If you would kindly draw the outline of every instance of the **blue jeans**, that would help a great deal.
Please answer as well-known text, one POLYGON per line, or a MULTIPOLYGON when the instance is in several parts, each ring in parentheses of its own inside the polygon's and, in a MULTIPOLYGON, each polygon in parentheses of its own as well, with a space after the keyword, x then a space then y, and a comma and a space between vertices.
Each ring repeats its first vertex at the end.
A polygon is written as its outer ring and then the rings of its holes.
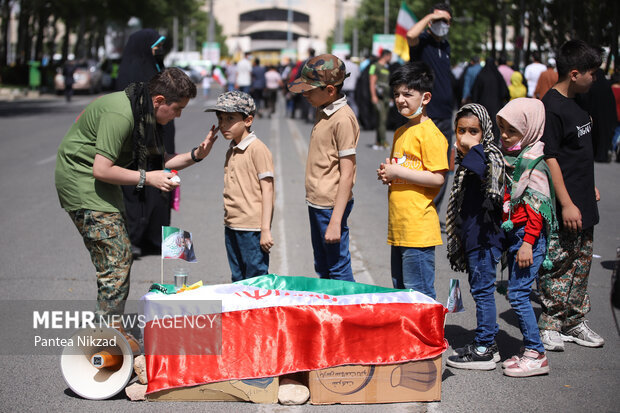
POLYGON ((476 306, 476 313, 477 325, 474 342, 478 344, 487 347, 492 344, 499 329, 496 319, 496 306, 494 294, 495 290, 496 272, 496 267, 501 257, 501 252, 499 248, 495 247, 488 247, 484 248, 477 248, 467 253, 467 257, 470 291, 475 302, 476 306))
POLYGON ((257 276, 268 274, 269 258, 269 254, 264 252, 260 246, 260 231, 238 231, 225 226, 225 245, 233 282, 257 276))
POLYGON ((434 288, 435 270, 435 246, 422 248, 391 246, 391 271, 393 284, 394 288, 405 289, 413 289, 435 299, 436 293, 434 288))
POLYGON ((308 208, 312 243, 314 255, 314 267, 317 274, 320 278, 335 279, 349 281, 355 281, 353 277, 351 265, 351 259, 349 249, 349 229, 347 225, 347 220, 353 206, 353 199, 347 203, 341 222, 341 238, 339 243, 329 244, 325 242, 325 232, 330 221, 333 209, 319 209, 309 206, 308 208))
POLYGON ((537 279, 538 272, 546 254, 546 238, 543 231, 532 248, 533 264, 526 268, 520 269, 516 261, 516 255, 523 242, 524 230, 523 226, 506 234, 508 262, 508 268, 510 272, 510 276, 508 284, 508 299, 518 318, 519 326, 524 338, 524 347, 528 349, 532 349, 541 353, 545 351, 543 344, 541 340, 536 318, 530 299, 531 284, 537 279))

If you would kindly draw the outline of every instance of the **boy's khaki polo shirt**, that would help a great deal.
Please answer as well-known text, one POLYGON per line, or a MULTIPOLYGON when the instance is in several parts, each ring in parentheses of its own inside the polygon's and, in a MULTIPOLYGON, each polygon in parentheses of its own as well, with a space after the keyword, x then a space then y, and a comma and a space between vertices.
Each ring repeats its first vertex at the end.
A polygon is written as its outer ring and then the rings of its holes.
POLYGON ((232 141, 226 155, 223 196, 224 200, 225 217, 224 222, 227 227, 237 230, 254 231, 260 231, 261 226, 262 194, 259 180, 274 176, 274 170, 271 152, 263 142, 252 132, 237 145, 232 141))
MULTIPOLYGON (((316 120, 311 135, 308 151, 305 185, 306 189, 306 202, 313 207, 327 209, 334 207, 340 178, 339 161, 341 157, 355 155, 360 132, 358 123, 355 114, 347 104, 346 97, 342 97, 317 112, 316 120)), ((354 164, 353 178, 355 184, 356 168, 354 164)), ((349 201, 353 196, 352 191, 349 196, 349 201)))

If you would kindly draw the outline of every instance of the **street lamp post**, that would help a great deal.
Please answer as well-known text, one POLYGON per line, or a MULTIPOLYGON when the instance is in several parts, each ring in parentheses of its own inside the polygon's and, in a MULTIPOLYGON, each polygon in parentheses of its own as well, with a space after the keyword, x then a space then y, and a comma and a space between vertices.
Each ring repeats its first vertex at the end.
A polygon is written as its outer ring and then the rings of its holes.
POLYGON ((389 18, 389 0, 384 0, 384 34, 389 34, 388 22, 389 18))
POLYGON ((207 36, 207 42, 211 45, 215 40, 215 25, 213 13, 213 4, 214 0, 209 0, 209 18, 207 36))

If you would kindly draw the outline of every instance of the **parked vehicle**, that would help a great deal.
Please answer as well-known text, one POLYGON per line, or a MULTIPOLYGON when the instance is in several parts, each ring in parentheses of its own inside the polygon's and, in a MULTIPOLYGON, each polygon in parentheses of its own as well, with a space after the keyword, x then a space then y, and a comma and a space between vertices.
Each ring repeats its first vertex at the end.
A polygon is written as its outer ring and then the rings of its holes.
POLYGON ((189 65, 188 63, 184 62, 180 62, 177 66, 177 67, 185 72, 192 81, 192 82, 197 83, 201 82, 203 76, 201 72, 201 70, 189 65))
MULTIPOLYGON (((75 91, 84 91, 91 94, 101 92, 102 88, 102 76, 103 74, 100 66, 101 65, 94 61, 78 61, 73 76, 74 80, 73 89, 75 91)), ((61 94, 65 88, 64 78, 62 74, 62 66, 57 72, 54 79, 55 89, 58 94, 61 94)))

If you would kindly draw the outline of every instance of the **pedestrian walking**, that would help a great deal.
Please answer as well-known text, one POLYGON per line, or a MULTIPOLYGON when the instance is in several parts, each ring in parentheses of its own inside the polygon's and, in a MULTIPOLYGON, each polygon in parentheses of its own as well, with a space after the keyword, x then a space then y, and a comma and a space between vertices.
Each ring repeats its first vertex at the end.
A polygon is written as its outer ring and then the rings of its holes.
POLYGON ((487 109, 493 125, 493 133, 495 137, 499 136, 499 131, 495 120, 497 112, 510 100, 510 93, 501 74, 496 67, 495 62, 493 58, 487 58, 484 67, 477 76, 472 88, 471 97, 472 102, 481 104, 487 109))
POLYGON ((347 102, 357 117, 359 113, 356 101, 355 91, 357 82, 360 76, 360 69, 358 65, 351 60, 351 55, 346 55, 344 62, 346 70, 349 75, 344 81, 343 90, 347 98, 347 102))
POLYGON ((269 66, 265 75, 265 98, 267 109, 268 116, 271 117, 276 111, 276 106, 278 95, 280 91, 284 86, 282 81, 282 77, 277 70, 275 66, 269 66))
POLYGON ((65 87, 64 92, 66 101, 69 102, 71 101, 73 93, 74 75, 76 69, 74 60, 68 60, 65 64, 63 68, 63 72, 64 84, 65 87))
POLYGON ((370 65, 369 72, 369 88, 371 99, 376 115, 376 138, 375 143, 372 148, 376 150, 382 150, 388 148, 389 146, 386 140, 386 128, 389 105, 391 98, 391 92, 389 84, 390 73, 389 68, 389 63, 392 57, 392 51, 385 49, 381 53, 378 60, 370 65))
POLYGON ((539 76, 534 93, 534 97, 538 99, 542 99, 547 92, 556 84, 558 80, 558 76, 555 70, 555 65, 556 63, 554 58, 549 58, 547 62, 547 69, 539 76))
POLYGON ((236 89, 249 94, 252 81, 252 65, 249 59, 251 55, 248 51, 244 55, 244 57, 237 62, 236 66, 235 89, 236 89))
POLYGON ((527 97, 534 97, 534 93, 538 80, 540 76, 547 68, 544 64, 541 63, 540 55, 537 51, 532 54, 532 63, 531 63, 525 67, 524 77, 527 82, 527 97))

